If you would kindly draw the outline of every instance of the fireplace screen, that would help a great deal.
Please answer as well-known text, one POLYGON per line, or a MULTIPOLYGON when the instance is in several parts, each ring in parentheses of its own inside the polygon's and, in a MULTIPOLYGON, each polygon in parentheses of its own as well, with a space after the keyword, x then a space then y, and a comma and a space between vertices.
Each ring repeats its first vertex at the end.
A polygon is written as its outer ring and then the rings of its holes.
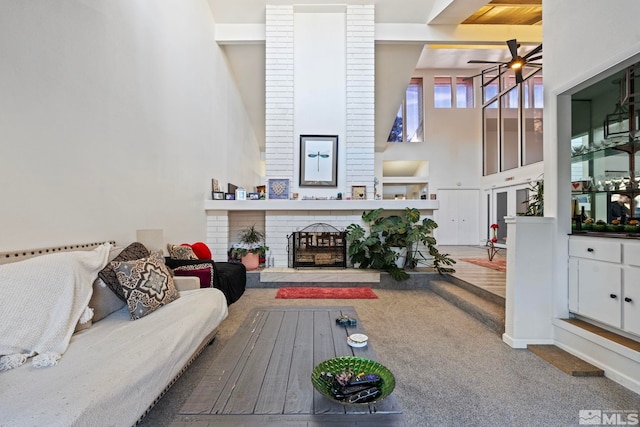
POLYGON ((300 231, 297 231, 288 236, 288 256, 289 260, 288 265, 291 268, 346 268, 346 233, 339 230, 332 226, 324 223, 317 223, 311 225, 300 231))

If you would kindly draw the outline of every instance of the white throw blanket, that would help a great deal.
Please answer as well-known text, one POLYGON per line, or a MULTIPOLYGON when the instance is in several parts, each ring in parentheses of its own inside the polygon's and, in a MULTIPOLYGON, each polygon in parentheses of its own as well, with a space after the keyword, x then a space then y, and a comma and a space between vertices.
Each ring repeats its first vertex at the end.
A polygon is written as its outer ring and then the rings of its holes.
POLYGON ((87 321, 92 315, 88 306, 92 293, 92 283, 101 269, 106 265, 110 248, 110 244, 104 244, 91 251, 79 251, 54 253, 0 266, 0 371, 14 368, 26 362, 27 358, 34 356, 32 365, 39 367, 55 365, 67 348, 76 325, 80 319, 87 321))

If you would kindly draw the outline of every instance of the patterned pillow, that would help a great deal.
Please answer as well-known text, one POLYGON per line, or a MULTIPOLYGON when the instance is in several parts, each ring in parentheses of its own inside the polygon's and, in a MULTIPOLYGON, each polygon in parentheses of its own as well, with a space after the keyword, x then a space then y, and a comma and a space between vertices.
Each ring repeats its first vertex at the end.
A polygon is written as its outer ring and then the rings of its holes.
POLYGON ((214 274, 213 265, 204 263, 199 264, 187 265, 177 267, 171 270, 175 276, 194 276, 199 278, 201 288, 214 287, 214 274))
POLYGON ((111 263, 124 292, 132 321, 141 318, 151 313, 160 307, 178 298, 179 295, 170 272, 164 263, 164 257, 159 253, 153 253, 149 257, 133 261, 115 261, 111 263))
MULTIPOLYGON (((117 256, 112 261, 129 261, 149 257, 149 252, 145 246, 137 241, 128 246, 117 256)), ((117 296, 122 300, 126 302, 127 300, 120 284, 111 264, 107 264, 105 268, 98 273, 98 275, 117 296)))
POLYGON ((196 260, 199 258, 195 254, 190 246, 168 244, 167 246, 170 258, 181 260, 196 260))

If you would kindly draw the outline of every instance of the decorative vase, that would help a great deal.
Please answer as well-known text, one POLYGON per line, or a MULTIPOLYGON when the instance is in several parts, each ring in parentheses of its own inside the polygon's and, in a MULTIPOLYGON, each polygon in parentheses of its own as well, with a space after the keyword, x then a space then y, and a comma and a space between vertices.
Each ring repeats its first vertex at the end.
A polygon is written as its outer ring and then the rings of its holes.
POLYGON ((248 252, 250 253, 248 253, 242 257, 241 261, 242 263, 245 267, 247 271, 249 271, 257 269, 259 265, 259 254, 248 252))

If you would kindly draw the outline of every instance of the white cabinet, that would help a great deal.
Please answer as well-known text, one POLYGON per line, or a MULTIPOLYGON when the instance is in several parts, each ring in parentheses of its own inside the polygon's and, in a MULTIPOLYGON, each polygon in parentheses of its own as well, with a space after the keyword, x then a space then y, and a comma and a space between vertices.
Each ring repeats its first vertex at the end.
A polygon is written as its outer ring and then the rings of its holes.
POLYGON ((615 264, 583 259, 578 260, 578 308, 581 315, 597 320, 603 323, 617 328, 621 328, 621 306, 622 268, 619 264, 615 264))
POLYGON ((640 309, 638 305, 640 301, 640 241, 579 236, 571 236, 569 243, 569 310, 574 313, 627 332, 640 335, 640 309))
POLYGON ((435 214, 438 227, 435 231, 435 236, 439 245, 478 245, 480 241, 479 226, 479 217, 480 195, 479 190, 474 190, 463 189, 459 190, 438 190, 439 208, 435 214))
POLYGON ((624 295, 622 299, 623 317, 623 321, 624 329, 629 332, 640 335, 640 268, 633 267, 625 268, 624 285, 624 295))

